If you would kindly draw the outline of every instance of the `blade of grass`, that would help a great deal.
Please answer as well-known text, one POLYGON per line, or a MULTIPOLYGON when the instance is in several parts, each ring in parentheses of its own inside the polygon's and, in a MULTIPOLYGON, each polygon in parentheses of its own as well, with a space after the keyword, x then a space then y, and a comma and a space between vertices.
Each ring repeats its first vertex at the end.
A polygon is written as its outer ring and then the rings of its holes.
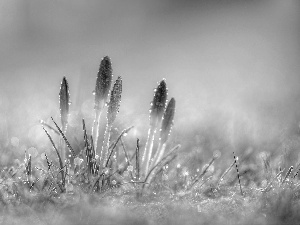
POLYGON ((111 149, 108 157, 105 164, 105 167, 107 167, 111 156, 113 152, 113 151, 115 148, 117 144, 121 138, 124 134, 129 132, 129 130, 130 130, 134 127, 132 126, 128 128, 123 130, 116 140, 109 149, 111 149))
POLYGON ((63 139, 67 145, 74 158, 76 157, 76 155, 73 149, 67 139, 65 135, 54 120, 52 116, 51 118, 57 129, 63 138, 63 139))
POLYGON ((139 143, 139 139, 137 139, 136 150, 136 181, 139 181, 140 177, 140 172, 139 157, 140 157, 139 154, 139 150, 140 148, 139 143))
POLYGON ((174 160, 175 160, 178 155, 175 153, 176 154, 169 155, 167 156, 159 162, 156 166, 151 169, 146 177, 144 184, 143 189, 152 182, 159 172, 164 166, 168 164, 174 160))
POLYGON ((218 187, 220 183, 221 183, 224 178, 229 172, 233 167, 235 163, 235 161, 233 161, 231 165, 227 168, 223 174, 222 174, 217 183, 217 187, 218 187))
POLYGON ((265 188, 261 188, 260 191, 263 192, 267 192, 271 186, 273 182, 281 176, 285 169, 281 170, 277 173, 275 177, 273 177, 273 180, 272 178, 268 184, 267 184, 265 188))
POLYGON ((293 169, 293 166, 291 166, 288 171, 286 175, 282 181, 281 185, 282 183, 282 186, 290 175, 293 169))
POLYGON ((60 135, 60 133, 54 128, 45 122, 46 121, 41 120, 39 121, 42 126, 43 124, 43 126, 48 128, 54 132, 55 134, 60 135))
POLYGON ((201 180, 201 178, 205 175, 209 168, 218 157, 215 154, 213 157, 205 168, 202 172, 202 173, 198 175, 186 189, 186 191, 188 191, 192 189, 196 184, 197 183, 201 180))
MULTIPOLYGON (((63 183, 64 177, 64 169, 63 171, 64 166, 60 155, 58 150, 55 145, 53 140, 50 135, 44 127, 42 127, 49 139, 52 145, 56 152, 58 158, 61 171, 62 180, 62 184, 64 188, 64 181, 63 183)), ((49 163, 48 166, 49 168, 49 163)), ((48 159, 47 160, 48 162, 48 159)))
POLYGON ((154 176, 156 175, 154 171, 154 174, 153 172, 157 167, 163 165, 167 160, 168 162, 168 158, 174 154, 176 154, 177 150, 182 146, 180 145, 178 145, 176 146, 170 150, 170 152, 162 158, 160 162, 159 162, 150 169, 147 175, 144 180, 145 180, 145 183, 149 183, 150 184, 154 176))
POLYGON ((234 151, 233 153, 234 157, 234 161, 236 166, 237 173, 239 184, 241 194, 243 197, 243 194, 240 180, 240 176, 237 163, 236 157, 234 151))

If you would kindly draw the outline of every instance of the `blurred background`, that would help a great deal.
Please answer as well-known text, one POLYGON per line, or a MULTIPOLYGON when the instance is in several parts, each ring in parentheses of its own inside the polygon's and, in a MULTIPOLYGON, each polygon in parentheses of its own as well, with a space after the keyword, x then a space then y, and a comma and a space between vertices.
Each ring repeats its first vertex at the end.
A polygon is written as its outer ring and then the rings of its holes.
POLYGON ((92 0, 88 1, 76 0, 55 0, 51 1, 31 0, 1 0, 0 5, 0 136, 1 148, 16 147, 25 149, 31 146, 39 148, 49 143, 38 122, 41 119, 49 122, 50 115, 59 119, 58 93, 62 77, 66 76, 69 81, 72 105, 70 127, 80 126, 80 116, 91 122, 93 118, 93 92, 98 68, 102 57, 109 54, 113 63, 114 77, 123 76, 123 89, 122 102, 116 125, 123 128, 129 125, 135 125, 135 129, 129 138, 145 140, 149 123, 148 112, 153 95, 153 90, 162 78, 166 78, 170 98, 175 97, 177 106, 173 136, 173 143, 182 143, 184 151, 194 150, 205 155, 214 150, 227 151, 232 155, 232 150, 238 151, 253 148, 259 151, 282 148, 282 139, 290 138, 297 140, 299 133, 300 109, 300 2, 296 0, 243 0, 123 0, 92 0), (12 144, 12 137, 18 137, 19 143, 12 144))

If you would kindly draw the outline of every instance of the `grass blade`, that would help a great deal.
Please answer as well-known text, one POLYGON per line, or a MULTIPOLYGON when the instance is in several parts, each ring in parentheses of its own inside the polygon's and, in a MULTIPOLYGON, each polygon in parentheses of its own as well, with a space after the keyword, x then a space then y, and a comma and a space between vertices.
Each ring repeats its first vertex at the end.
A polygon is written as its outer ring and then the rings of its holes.
MULTIPOLYGON (((55 145, 53 140, 50 135, 44 127, 42 127, 49 139, 52 145, 56 152, 59 162, 60 168, 60 172, 62 176, 62 185, 64 188, 64 169, 63 169, 64 167, 63 162, 58 150, 55 145)), ((50 167, 51 167, 48 162, 48 160, 47 158, 48 168, 50 171, 50 167)))
POLYGON ((114 143, 110 146, 109 146, 108 150, 111 149, 110 152, 109 156, 108 157, 104 166, 107 167, 109 163, 109 161, 114 149, 121 138, 126 132, 127 134, 129 130, 133 128, 133 126, 132 126, 128 128, 123 130, 114 143))
POLYGON ((52 116, 51 118, 57 129, 62 136, 62 137, 67 145, 70 151, 71 152, 73 157, 74 157, 75 159, 76 155, 73 149, 67 139, 65 135, 54 120, 52 116))
POLYGON ((236 156, 235 155, 233 151, 235 166, 236 164, 237 175, 239 183, 240 190, 242 197, 243 195, 240 179, 240 176, 238 168, 236 156))
POLYGON ((214 155, 212 159, 210 160, 208 164, 202 172, 201 174, 200 174, 195 178, 194 179, 190 185, 188 185, 190 186, 186 188, 186 191, 190 191, 200 180, 207 172, 209 168, 210 168, 213 163, 218 157, 217 155, 214 155))
POLYGON ((140 177, 140 172, 139 157, 140 157, 139 154, 139 139, 137 139, 136 154, 136 181, 139 181, 140 177))
POLYGON ((157 173, 155 172, 159 170, 156 168, 160 167, 166 163, 164 162, 168 162, 170 158, 174 158, 172 157, 177 154, 177 150, 182 146, 180 145, 176 145, 175 147, 171 149, 169 153, 162 158, 158 163, 151 168, 145 178, 145 184, 150 184, 154 177, 155 177, 156 174, 157 173))

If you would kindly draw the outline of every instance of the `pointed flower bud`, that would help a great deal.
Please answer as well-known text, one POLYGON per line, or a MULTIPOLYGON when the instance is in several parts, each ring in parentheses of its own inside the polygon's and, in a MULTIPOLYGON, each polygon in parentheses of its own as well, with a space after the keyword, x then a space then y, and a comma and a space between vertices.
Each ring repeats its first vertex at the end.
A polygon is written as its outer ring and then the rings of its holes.
POLYGON ((119 76, 115 82, 113 88, 111 92, 109 105, 108 106, 108 111, 107 115, 108 123, 109 124, 111 125, 114 121, 119 111, 120 104, 121 100, 122 86, 122 78, 119 76))
POLYGON ((151 104, 150 115, 150 125, 156 127, 158 123, 159 124, 162 119, 165 108, 167 97, 167 91, 165 79, 163 79, 155 90, 154 96, 153 100, 151 104))
POLYGON ((67 128, 69 112, 69 108, 70 98, 68 82, 67 83, 66 77, 63 77, 63 78, 60 89, 59 96, 60 108, 60 112, 62 127, 62 131, 65 132, 67 128))
POLYGON ((110 88, 111 88, 112 76, 112 66, 110 58, 106 55, 102 60, 100 64, 100 67, 97 75, 95 91, 95 108, 96 110, 100 110, 104 107, 105 103, 107 100, 110 88))

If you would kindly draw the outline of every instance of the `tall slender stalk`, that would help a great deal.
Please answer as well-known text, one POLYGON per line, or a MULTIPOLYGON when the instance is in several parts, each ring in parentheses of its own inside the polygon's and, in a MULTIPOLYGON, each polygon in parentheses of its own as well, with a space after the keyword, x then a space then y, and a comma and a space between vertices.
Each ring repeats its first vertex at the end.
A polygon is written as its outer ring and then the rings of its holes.
POLYGON ((100 163, 101 161, 104 167, 105 167, 105 164, 107 160, 107 154, 109 146, 110 133, 112 126, 109 124, 106 125, 106 126, 104 138, 102 149, 100 156, 100 163))
MULTIPOLYGON (((58 150, 55 145, 53 140, 50 135, 44 127, 42 127, 49 139, 53 147, 56 152, 58 159, 60 167, 60 171, 62 178, 62 185, 63 189, 65 185, 64 180, 65 182, 65 177, 64 166, 63 162, 58 150)), ((50 170, 51 167, 48 163, 48 170, 50 170)), ((46 161, 48 162, 48 160, 46 161)))
POLYGON ((282 184, 284 184, 284 183, 288 178, 290 176, 293 169, 293 166, 291 166, 288 171, 286 175, 282 181, 282 184))
POLYGON ((177 156, 178 150, 181 146, 182 145, 177 145, 171 149, 160 161, 151 168, 150 169, 148 173, 146 174, 144 182, 143 188, 149 185, 152 181, 156 175, 159 170, 168 163, 175 159, 177 156))
POLYGON ((101 114, 107 100, 110 88, 111 88, 112 76, 112 67, 110 58, 106 55, 101 61, 99 70, 97 75, 95 91, 95 107, 94 105, 95 113, 95 117, 92 129, 92 134, 94 142, 94 147, 97 154, 97 145, 99 134, 99 126, 101 114))
POLYGON ((175 103, 176 103, 174 98, 171 98, 171 99, 168 103, 166 110, 165 110, 163 118, 161 127, 160 132, 159 144, 156 152, 152 162, 150 168, 154 165, 156 165, 162 158, 164 154, 167 142, 172 129, 175 111, 175 103))
POLYGON ((239 183, 240 190, 242 197, 243 195, 243 193, 241 184, 239 171, 236 157, 234 152, 233 151, 234 160, 236 167, 237 175, 239 183))
POLYGON ((149 128, 147 140, 142 158, 142 176, 146 176, 148 173, 150 161, 152 154, 153 144, 155 135, 157 128, 157 127, 160 123, 162 119, 165 108, 166 101, 167 97, 167 89, 165 80, 163 79, 155 90, 153 100, 151 104, 150 115, 150 128, 149 128))
POLYGON ((84 138, 86 158, 87 162, 88 174, 90 174, 94 175, 96 171, 95 158, 95 153, 94 148, 92 135, 90 138, 90 143, 89 141, 86 128, 85 121, 86 120, 82 119, 83 127, 84 138))
POLYGON ((136 154, 136 181, 138 182, 140 179, 140 172, 139 157, 139 139, 137 139, 136 154))
POLYGON ((62 141, 63 139, 66 145, 69 149, 69 151, 75 159, 76 154, 75 153, 75 152, 67 139, 65 135, 54 120, 52 116, 51 119, 55 125, 58 131, 62 137, 62 141))
MULTIPOLYGON (((60 115, 61 119, 62 129, 61 129, 64 134, 66 133, 67 129, 69 113, 70 98, 69 89, 68 83, 66 77, 63 77, 63 78, 60 89, 59 95, 60 111, 60 115)), ((63 164, 65 162, 66 152, 66 146, 64 142, 60 138, 61 148, 61 154, 63 164)))
POLYGON ((108 104, 107 119, 107 123, 105 132, 104 136, 104 140, 101 153, 100 156, 100 162, 102 162, 102 166, 106 166, 109 150, 109 146, 110 132, 114 121, 115 121, 117 114, 119 111, 120 104, 121 100, 122 86, 122 78, 119 76, 115 82, 112 90, 110 96, 110 101, 108 104))

